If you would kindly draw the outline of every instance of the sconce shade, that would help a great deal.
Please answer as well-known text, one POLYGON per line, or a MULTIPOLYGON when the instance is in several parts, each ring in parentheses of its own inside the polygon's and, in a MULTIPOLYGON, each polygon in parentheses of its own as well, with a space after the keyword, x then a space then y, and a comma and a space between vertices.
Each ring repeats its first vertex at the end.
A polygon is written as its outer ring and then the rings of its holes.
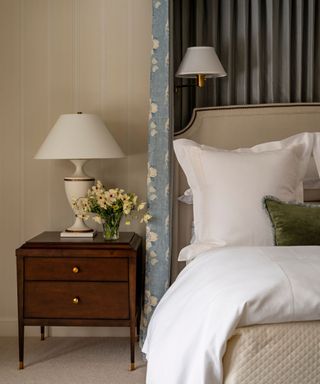
POLYGON ((124 157, 123 152, 99 116, 91 114, 85 114, 79 113, 77 114, 65 114, 61 115, 51 130, 35 156, 35 159, 90 159, 119 158, 124 157))
POLYGON ((205 75, 205 77, 222 77, 227 75, 215 51, 214 47, 206 46, 201 47, 189 47, 186 52, 176 74, 177 77, 182 77, 193 78, 198 76, 196 75, 205 75))

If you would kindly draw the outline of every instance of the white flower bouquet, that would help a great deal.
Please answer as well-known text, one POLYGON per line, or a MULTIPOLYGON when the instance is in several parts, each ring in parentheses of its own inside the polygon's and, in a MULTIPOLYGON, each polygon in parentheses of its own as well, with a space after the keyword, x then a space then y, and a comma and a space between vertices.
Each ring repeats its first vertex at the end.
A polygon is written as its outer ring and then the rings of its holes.
POLYGON ((89 212, 94 214, 93 219, 97 222, 103 225, 103 235, 106 240, 113 240, 119 238, 119 227, 122 217, 125 216, 127 226, 131 223, 130 219, 134 218, 146 223, 151 219, 151 215, 147 212, 145 212, 146 202, 140 202, 137 195, 133 193, 126 193, 123 189, 115 188, 106 190, 102 183, 98 180, 94 186, 89 190, 87 196, 76 200, 73 203, 74 210, 76 215, 84 219, 89 219, 89 212))

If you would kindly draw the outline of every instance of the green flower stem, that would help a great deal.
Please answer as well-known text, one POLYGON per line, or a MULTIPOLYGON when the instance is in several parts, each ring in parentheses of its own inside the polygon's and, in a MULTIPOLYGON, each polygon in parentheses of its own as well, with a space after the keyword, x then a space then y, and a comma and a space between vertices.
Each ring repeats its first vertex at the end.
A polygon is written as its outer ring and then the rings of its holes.
POLYGON ((115 240, 119 238, 119 227, 123 214, 123 212, 115 212, 113 213, 102 217, 103 223, 103 236, 105 240, 115 240))

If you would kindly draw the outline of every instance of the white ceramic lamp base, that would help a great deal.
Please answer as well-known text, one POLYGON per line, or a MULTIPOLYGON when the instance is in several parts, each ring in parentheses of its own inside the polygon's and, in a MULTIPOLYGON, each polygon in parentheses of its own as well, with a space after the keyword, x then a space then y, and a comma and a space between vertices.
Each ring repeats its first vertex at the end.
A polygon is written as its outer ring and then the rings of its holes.
MULTIPOLYGON (((93 186, 94 182, 94 178, 86 175, 83 170, 83 167, 86 161, 87 160, 70 160, 76 167, 74 174, 70 177, 66 177, 64 180, 65 184, 65 191, 71 208, 73 208, 72 204, 74 200, 86 196, 89 189, 93 186)), ((92 238, 96 235, 96 231, 89 227, 85 224, 84 220, 76 216, 73 225, 68 228, 59 235, 62 237, 79 237, 92 238)))

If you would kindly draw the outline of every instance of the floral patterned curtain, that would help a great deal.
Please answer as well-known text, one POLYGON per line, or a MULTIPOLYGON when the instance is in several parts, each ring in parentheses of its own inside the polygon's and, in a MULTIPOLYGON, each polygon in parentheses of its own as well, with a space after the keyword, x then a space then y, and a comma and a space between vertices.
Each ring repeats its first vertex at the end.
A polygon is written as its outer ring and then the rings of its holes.
POLYGON ((148 161, 148 197, 149 211, 153 218, 147 225, 146 248, 146 269, 145 292, 145 301, 142 321, 141 344, 144 341, 149 320, 158 302, 169 286, 170 276, 170 203, 169 195, 170 183, 170 154, 172 141, 169 126, 169 25, 168 17, 169 11, 169 0, 153 0, 153 24, 152 28, 153 38, 153 45, 151 61, 150 105, 149 128, 148 161))

